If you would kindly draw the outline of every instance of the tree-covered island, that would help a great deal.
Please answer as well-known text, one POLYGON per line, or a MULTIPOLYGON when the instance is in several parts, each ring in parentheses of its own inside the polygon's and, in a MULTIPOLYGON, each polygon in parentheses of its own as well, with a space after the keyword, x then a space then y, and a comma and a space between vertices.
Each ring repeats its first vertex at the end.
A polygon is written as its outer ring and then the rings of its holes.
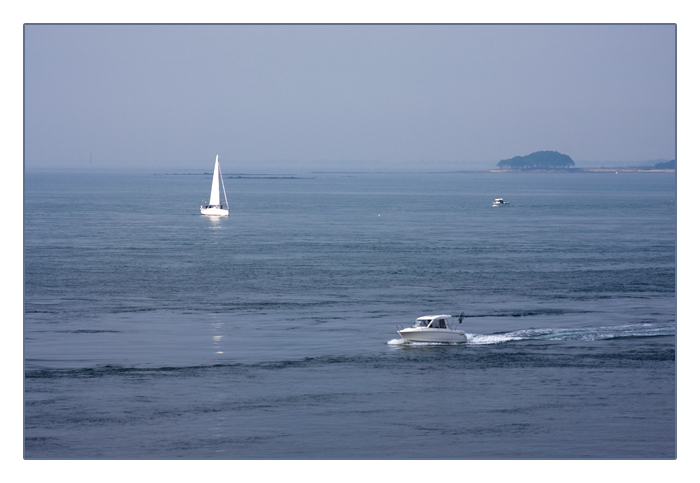
POLYGON ((501 160, 497 166, 503 169, 554 169, 569 168, 574 166, 574 162, 570 156, 554 151, 538 151, 525 156, 518 156, 508 159, 501 160))
POLYGON ((654 165, 654 169, 670 169, 675 170, 676 168, 676 159, 665 162, 661 162, 657 163, 654 165))

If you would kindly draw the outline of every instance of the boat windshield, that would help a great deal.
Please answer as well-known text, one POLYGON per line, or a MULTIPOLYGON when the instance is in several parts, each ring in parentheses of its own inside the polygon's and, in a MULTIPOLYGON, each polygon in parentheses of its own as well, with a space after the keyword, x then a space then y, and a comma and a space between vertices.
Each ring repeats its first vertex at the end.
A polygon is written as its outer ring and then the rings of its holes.
POLYGON ((446 321, 443 317, 440 319, 429 320, 422 319, 424 320, 416 320, 412 327, 418 327, 441 328, 447 328, 446 321))

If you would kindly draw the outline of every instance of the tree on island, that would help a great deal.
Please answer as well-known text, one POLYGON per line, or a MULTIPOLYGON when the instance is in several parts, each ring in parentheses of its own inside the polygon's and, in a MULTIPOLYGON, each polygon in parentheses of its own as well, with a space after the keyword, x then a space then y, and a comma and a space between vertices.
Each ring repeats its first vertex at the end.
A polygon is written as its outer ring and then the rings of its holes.
POLYGON ((497 166, 501 168, 514 169, 556 169, 574 167, 574 162, 570 156, 554 151, 538 151, 525 156, 517 156, 510 159, 505 159, 500 161, 497 166))
POLYGON ((654 169, 676 169, 676 161, 675 159, 670 161, 664 162, 660 162, 655 164, 654 169))

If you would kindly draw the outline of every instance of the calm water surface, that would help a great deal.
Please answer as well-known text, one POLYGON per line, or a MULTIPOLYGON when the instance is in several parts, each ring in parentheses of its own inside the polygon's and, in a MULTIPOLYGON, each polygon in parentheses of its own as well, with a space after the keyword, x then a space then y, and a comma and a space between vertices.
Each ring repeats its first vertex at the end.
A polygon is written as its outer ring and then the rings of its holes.
POLYGON ((25 183, 25 279, 25 459, 499 459, 676 458, 676 420, 675 175, 663 174, 307 174, 293 179, 254 177, 225 179, 231 215, 217 220, 198 214, 211 182, 207 175, 184 175, 26 172, 25 183), (409 325, 418 315, 467 313, 459 328, 469 333, 468 343, 458 345, 410 345, 401 343, 395 324, 409 325), (513 203, 510 208, 492 208, 491 201, 500 196, 513 203))

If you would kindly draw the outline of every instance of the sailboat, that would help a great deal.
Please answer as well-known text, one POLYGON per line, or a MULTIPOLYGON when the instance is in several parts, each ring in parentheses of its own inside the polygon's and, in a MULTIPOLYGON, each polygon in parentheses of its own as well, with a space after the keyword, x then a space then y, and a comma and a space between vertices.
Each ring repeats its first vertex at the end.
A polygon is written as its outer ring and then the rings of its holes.
POLYGON ((222 176, 217 154, 216 158, 212 182, 211 192, 209 204, 204 206, 200 206, 200 210, 203 215, 220 216, 229 216, 229 208, 222 176), (226 207, 224 210, 220 197, 219 181, 221 184, 221 188, 223 189, 224 197, 226 203, 226 207))

